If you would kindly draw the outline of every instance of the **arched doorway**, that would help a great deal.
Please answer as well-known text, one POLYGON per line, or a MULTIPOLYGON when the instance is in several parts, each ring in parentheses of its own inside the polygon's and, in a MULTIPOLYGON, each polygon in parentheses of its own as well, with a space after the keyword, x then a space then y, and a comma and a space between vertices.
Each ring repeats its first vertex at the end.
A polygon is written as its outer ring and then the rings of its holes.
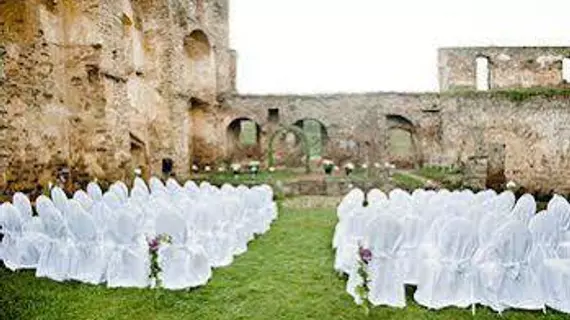
POLYGON ((388 161, 400 168, 415 168, 418 164, 418 160, 416 140, 415 136, 416 132, 415 127, 411 121, 404 117, 399 115, 386 115, 387 129, 387 143, 388 161))
POLYGON ((305 170, 308 174, 310 171, 310 167, 309 142, 307 137, 303 130, 297 126, 293 125, 294 126, 283 126, 276 130, 270 138, 269 140, 268 153, 268 161, 269 166, 273 166, 276 164, 275 147, 275 143, 277 139, 286 136, 290 133, 294 135, 297 140, 301 142, 302 149, 303 155, 303 159, 305 170))
MULTIPOLYGON (((319 121, 315 119, 309 118, 304 118, 306 119, 301 119, 295 122, 293 125, 301 129, 304 133, 307 139, 308 143, 309 155, 310 159, 320 159, 325 154, 328 141, 328 135, 326 127, 319 121)), ((296 144, 300 143, 296 140, 296 144)))
POLYGON ((243 118, 238 118, 231 121, 227 128, 227 151, 228 157, 231 161, 249 159, 260 160, 262 155, 260 143, 261 137, 261 129, 260 125, 250 118, 242 117, 243 118))
POLYGON ((216 89, 216 78, 215 63, 211 45, 206 34, 200 30, 195 30, 184 39, 184 48, 190 60, 189 62, 190 66, 189 74, 185 77, 187 82, 186 85, 191 89, 193 97, 197 97, 206 101, 211 101, 215 97, 216 89))

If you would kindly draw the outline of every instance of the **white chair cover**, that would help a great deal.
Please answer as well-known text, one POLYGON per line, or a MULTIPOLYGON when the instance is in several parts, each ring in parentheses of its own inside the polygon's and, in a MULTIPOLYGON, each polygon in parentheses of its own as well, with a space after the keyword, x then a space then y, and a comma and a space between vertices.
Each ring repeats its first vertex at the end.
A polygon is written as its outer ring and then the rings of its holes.
POLYGON ((566 259, 547 259, 544 263, 544 269, 542 275, 543 288, 545 291, 546 305, 555 310, 566 313, 570 313, 570 260, 566 259))
POLYGON ((54 204, 57 209, 61 212, 65 214, 67 202, 68 200, 67 196, 65 193, 61 188, 56 186, 51 189, 51 197, 54 204))
POLYGON ((90 182, 87 186, 87 192, 91 199, 95 200, 93 201, 98 201, 102 200, 103 194, 103 193, 99 185, 95 182, 90 182))
POLYGON ((450 306, 464 308, 475 303, 475 276, 471 264, 471 260, 477 248, 477 238, 476 233, 470 221, 462 218, 455 218, 445 223, 441 230, 437 239, 437 249, 439 253, 433 259, 427 260, 421 268, 417 290, 414 297, 418 303, 431 309, 439 309, 450 306))
POLYGON ((372 254, 372 260, 368 268, 370 277, 369 289, 370 287, 369 300, 373 306, 386 305, 396 307, 406 307, 405 295, 404 280, 399 269, 397 255, 403 240, 403 229, 401 224, 395 217, 388 215, 382 215, 369 222, 369 227, 366 232, 367 236, 367 240, 365 240, 365 245, 370 247, 372 254))
POLYGON ((206 284, 211 275, 211 269, 208 262, 208 258, 202 247, 198 245, 187 246, 188 236, 185 222, 183 218, 177 214, 167 213, 163 213, 157 217, 156 224, 156 234, 169 234, 172 238, 172 244, 159 248, 159 265, 162 270, 161 279, 165 288, 172 289, 182 289, 199 286, 206 284))
POLYGON ((146 287, 150 285, 149 280, 150 264, 147 245, 143 235, 138 232, 136 219, 126 211, 120 211, 111 217, 106 234, 108 239, 107 243, 117 244, 106 250, 112 250, 110 256, 106 276, 107 287, 146 287))
POLYGON ((90 198, 88 194, 84 191, 83 190, 79 190, 74 193, 73 198, 75 200, 82 204, 83 209, 89 212, 94 204, 94 200, 90 198))
POLYGON ((513 216, 518 219, 526 225, 528 225, 533 216, 535 215, 537 208, 536 202, 533 196, 529 194, 525 194, 517 201, 512 213, 513 216))
POLYGON ((1 231, 3 235, 1 246, 2 256, 5 266, 12 271, 16 270, 20 267, 19 260, 19 254, 17 244, 22 234, 22 229, 24 222, 24 215, 19 212, 11 203, 7 202, 0 206, 0 214, 1 218, 0 224, 2 227, 1 231))
POLYGON ((23 220, 25 221, 29 220, 32 216, 33 215, 32 208, 29 198, 24 194, 19 192, 18 192, 14 194, 13 199, 13 205, 17 208, 20 213, 23 220))
POLYGON ((496 236, 493 242, 494 258, 483 264, 479 265, 480 280, 479 285, 480 292, 479 296, 483 303, 500 312, 508 308, 513 308, 533 310, 539 310, 544 307, 545 299, 541 287, 540 280, 534 269, 529 264, 529 256, 532 249, 532 236, 527 227, 519 221, 512 221, 503 227, 496 236))
POLYGON ((69 253, 70 257, 70 263, 69 278, 87 283, 98 284, 103 281, 106 268, 107 256, 103 244, 100 240, 98 231, 93 217, 87 213, 79 203, 72 200, 69 204, 71 211, 67 218, 67 222, 71 237, 70 249, 69 253))

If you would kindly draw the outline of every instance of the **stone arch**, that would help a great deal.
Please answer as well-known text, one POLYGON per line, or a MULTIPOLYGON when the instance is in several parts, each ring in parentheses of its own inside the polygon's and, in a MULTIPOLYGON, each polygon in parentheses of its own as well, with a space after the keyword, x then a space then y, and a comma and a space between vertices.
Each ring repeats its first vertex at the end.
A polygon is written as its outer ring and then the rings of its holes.
POLYGON ((420 164, 418 152, 416 132, 417 134, 416 126, 407 118, 403 116, 395 114, 386 115, 387 131, 387 138, 386 136, 387 146, 388 160, 392 163, 399 167, 406 168, 416 167, 420 164))
POLYGON ((184 48, 186 54, 189 59, 189 74, 184 77, 188 80, 186 84, 191 91, 193 96, 206 101, 213 101, 216 91, 216 83, 215 60, 212 46, 206 33, 200 29, 196 29, 184 38, 184 48))
POLYGON ((240 117, 232 120, 226 127, 226 145, 227 155, 230 160, 243 160, 243 158, 254 159, 259 159, 261 156, 261 127, 257 121, 247 117, 240 117))
MULTIPOLYGON (((329 140, 327 127, 320 121, 316 119, 312 118, 305 118, 297 120, 293 124, 293 126, 299 127, 305 134, 309 144, 309 154, 310 158, 320 158, 326 150, 327 146, 329 140)), ((300 141, 296 141, 297 145, 300 141)))
POLYGON ((269 140, 268 151, 268 162, 269 166, 274 166, 275 162, 274 153, 274 144, 277 137, 286 133, 291 132, 295 134, 297 138, 301 141, 303 146, 303 150, 305 154, 304 158, 305 160, 305 169, 306 173, 310 173, 310 157, 309 142, 307 137, 304 131, 298 127, 294 125, 290 126, 282 126, 274 132, 271 136, 269 140))

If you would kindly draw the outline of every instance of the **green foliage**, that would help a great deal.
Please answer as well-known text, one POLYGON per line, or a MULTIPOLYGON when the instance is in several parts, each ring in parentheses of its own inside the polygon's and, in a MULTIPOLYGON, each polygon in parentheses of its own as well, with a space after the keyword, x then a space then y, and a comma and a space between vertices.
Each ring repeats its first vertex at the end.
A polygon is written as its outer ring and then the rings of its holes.
POLYGON ((424 166, 423 168, 419 169, 416 173, 421 176, 429 179, 438 181, 442 181, 448 177, 448 176, 453 175, 461 174, 461 170, 457 168, 453 167, 437 166, 424 166))
POLYGON ((461 169, 456 167, 434 166, 425 166, 414 173, 418 175, 437 182, 443 187, 452 190, 459 189, 463 187, 463 178, 461 169))
POLYGON ((479 96, 484 97, 489 97, 506 98, 515 103, 520 103, 532 98, 537 97, 549 98, 558 97, 570 98, 570 88, 546 88, 536 87, 534 88, 527 88, 505 89, 485 91, 466 90, 460 89, 442 93, 442 95, 474 98, 479 96))
POLYGON ((268 183, 272 183, 278 181, 287 181, 296 177, 298 174, 291 170, 279 170, 274 172, 260 171, 256 174, 252 174, 248 172, 243 172, 235 176, 232 172, 214 173, 206 175, 199 175, 193 178, 197 181, 208 181, 215 185, 222 185, 226 183, 234 185, 238 184, 251 185, 256 185, 268 183))
POLYGON ((248 120, 243 120, 245 121, 241 121, 240 125, 241 125, 240 131, 239 140, 244 146, 249 146, 256 145, 257 143, 257 138, 258 134, 257 129, 257 125, 254 121, 248 120))
POLYGON ((393 174, 392 179, 392 180, 397 187, 402 189, 411 191, 419 188, 423 188, 424 186, 424 181, 410 175, 404 173, 400 173, 398 172, 393 174))
POLYGON ((359 262, 358 274, 363 281, 361 285, 357 286, 356 291, 362 301, 362 307, 364 311, 365 315, 369 315, 371 307, 369 299, 368 300, 369 294, 369 289, 368 284, 370 281, 368 271, 368 265, 360 259, 359 262))

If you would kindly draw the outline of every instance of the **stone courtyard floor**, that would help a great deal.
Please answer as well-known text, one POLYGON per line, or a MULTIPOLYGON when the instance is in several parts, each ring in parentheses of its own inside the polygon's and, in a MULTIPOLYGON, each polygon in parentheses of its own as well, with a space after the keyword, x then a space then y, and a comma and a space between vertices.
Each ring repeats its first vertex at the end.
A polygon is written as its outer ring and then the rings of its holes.
MULTIPOLYGON (((429 311, 420 307, 411 300, 413 288, 408 288, 408 306, 404 309, 374 308, 368 318, 345 291, 345 280, 333 271, 333 253, 331 241, 336 220, 335 209, 340 198, 301 197, 282 201, 279 218, 268 233, 251 243, 248 251, 227 268, 217 269, 208 285, 194 290, 177 292, 157 290, 125 289, 108 289, 102 286, 93 286, 73 282, 59 283, 44 279, 36 279, 33 272, 23 271, 13 273, 0 268, 0 319, 147 319, 249 319, 399 319, 500 319, 499 315, 479 306, 475 318, 470 311, 451 308, 439 311, 429 311)), ((567 315, 548 310, 546 315, 541 312, 506 311, 503 315, 503 319, 570 319, 567 315)))

